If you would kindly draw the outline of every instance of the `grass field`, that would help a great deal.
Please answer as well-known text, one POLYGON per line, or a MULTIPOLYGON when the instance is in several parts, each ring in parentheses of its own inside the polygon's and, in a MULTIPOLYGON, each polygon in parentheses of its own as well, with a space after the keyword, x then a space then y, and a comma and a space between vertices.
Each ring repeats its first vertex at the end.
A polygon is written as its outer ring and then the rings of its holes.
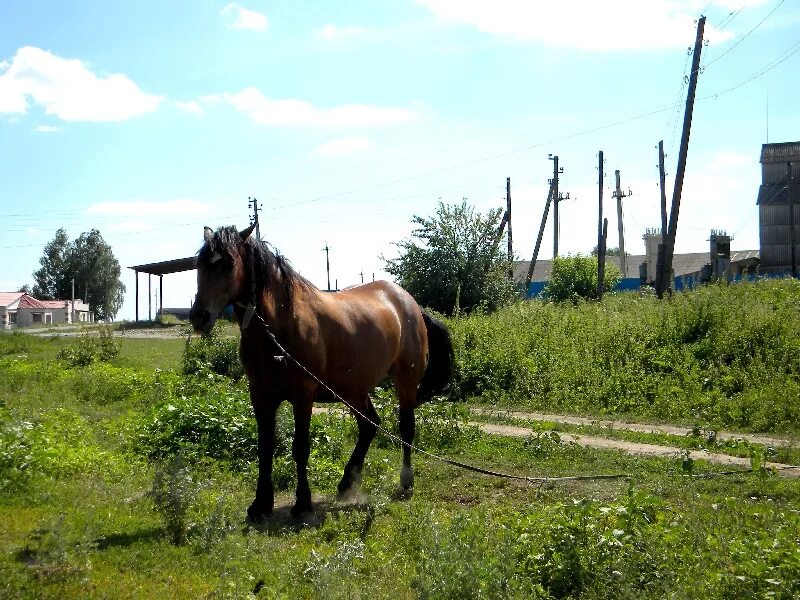
MULTIPOLYGON (((795 598, 800 596, 800 482, 758 469, 731 477, 692 477, 713 468, 699 461, 688 467, 682 459, 645 458, 560 444, 547 425, 523 440, 488 436, 471 427, 465 402, 691 422, 697 419, 758 431, 798 432, 793 391, 798 384, 796 353, 800 292, 790 281, 770 287, 712 288, 660 305, 649 299, 617 298, 575 308, 532 305, 452 322, 459 364, 457 403, 443 402, 418 410, 418 444, 428 450, 491 468, 533 475, 636 473, 634 479, 534 485, 481 476, 417 456, 416 491, 411 499, 396 498, 401 453, 383 436, 376 439, 366 461, 361 495, 348 503, 336 501, 335 486, 356 437, 353 419, 335 414, 314 415, 311 479, 318 510, 304 523, 289 518, 294 476, 290 455, 290 415, 283 409, 279 421, 275 479, 279 492, 275 516, 261 527, 246 527, 243 516, 255 488, 255 431, 244 384, 213 372, 230 370, 232 341, 215 343, 219 357, 195 340, 185 356, 185 340, 115 337, 120 354, 98 361, 102 347, 79 339, 0 334, 0 598, 248 598, 514 598, 795 598), (725 420, 762 396, 775 406, 754 408, 749 420, 725 420), (693 331, 687 315, 707 311, 705 334, 693 331), (69 362, 88 355, 95 359, 81 367, 69 362), (624 387, 625 382, 641 381, 634 392, 624 387), (758 397, 757 374, 765 391, 758 397)), ((386 424, 393 424, 391 392, 379 389, 375 399, 386 424)))

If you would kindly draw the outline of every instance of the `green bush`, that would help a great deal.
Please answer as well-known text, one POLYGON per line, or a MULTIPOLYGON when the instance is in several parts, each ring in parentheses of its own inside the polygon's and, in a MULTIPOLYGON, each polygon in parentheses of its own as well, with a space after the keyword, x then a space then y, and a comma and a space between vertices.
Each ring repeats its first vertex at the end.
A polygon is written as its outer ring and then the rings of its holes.
POLYGON ((221 325, 217 324, 209 336, 196 337, 187 341, 183 357, 183 373, 189 375, 202 375, 210 372, 228 377, 236 381, 244 377, 244 369, 239 356, 239 339, 223 338, 218 334, 221 325))
POLYGON ((119 346, 114 340, 112 331, 107 325, 98 329, 97 335, 87 332, 81 334, 75 342, 61 349, 56 358, 72 367, 81 367, 89 365, 95 362, 108 362, 118 357, 120 351, 119 346))
MULTIPOLYGON (((576 303, 582 300, 598 299, 598 258, 594 256, 583 256, 579 254, 574 256, 557 257, 553 260, 551 276, 544 289, 544 294, 547 299, 557 302, 569 301, 576 303)), ((619 268, 612 263, 606 263, 603 280, 604 284, 604 290, 608 292, 613 291, 622 278, 619 268)))
POLYGON ((183 544, 186 540, 190 524, 188 519, 191 506, 195 503, 200 487, 194 478, 185 459, 180 455, 176 455, 157 467, 150 494, 155 509, 163 519, 165 528, 172 542, 177 545, 183 544))

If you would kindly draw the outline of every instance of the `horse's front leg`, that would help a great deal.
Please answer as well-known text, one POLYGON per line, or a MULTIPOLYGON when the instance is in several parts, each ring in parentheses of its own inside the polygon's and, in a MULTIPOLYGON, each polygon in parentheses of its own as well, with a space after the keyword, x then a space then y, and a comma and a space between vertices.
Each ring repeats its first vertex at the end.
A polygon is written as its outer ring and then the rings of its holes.
POLYGON ((248 521, 258 521, 271 514, 274 504, 274 495, 272 479, 272 474, 275 438, 276 413, 279 403, 263 398, 253 398, 253 404, 258 430, 258 462, 259 472, 255 499, 247 510, 248 521))
POLYGON ((299 397, 293 404, 293 411, 295 424, 292 454, 296 464, 297 478, 296 502, 291 511, 292 516, 296 517, 304 513, 313 512, 310 488, 308 481, 307 469, 310 452, 310 424, 312 409, 312 402, 299 397))

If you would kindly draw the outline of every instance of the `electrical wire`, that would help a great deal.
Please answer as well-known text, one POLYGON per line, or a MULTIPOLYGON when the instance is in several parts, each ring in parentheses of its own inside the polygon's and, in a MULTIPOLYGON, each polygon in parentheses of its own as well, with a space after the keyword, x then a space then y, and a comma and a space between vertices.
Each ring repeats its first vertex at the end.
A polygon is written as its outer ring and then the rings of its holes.
POLYGON ((771 17, 786 0, 779 0, 776 6, 754 27, 743 36, 734 44, 724 52, 712 60, 706 63, 703 68, 705 68, 713 64, 734 50, 762 25, 765 21, 771 17))

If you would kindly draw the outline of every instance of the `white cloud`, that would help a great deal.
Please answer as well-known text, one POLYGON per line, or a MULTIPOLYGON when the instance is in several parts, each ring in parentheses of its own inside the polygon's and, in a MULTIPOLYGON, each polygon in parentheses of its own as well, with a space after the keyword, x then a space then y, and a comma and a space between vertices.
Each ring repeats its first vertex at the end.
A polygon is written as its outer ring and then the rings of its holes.
POLYGON ((174 102, 175 107, 183 111, 184 111, 199 115, 203 113, 203 109, 197 101, 190 101, 186 102, 178 101, 174 102))
POLYGON ((266 97, 256 88, 248 87, 235 94, 227 93, 202 97, 201 101, 227 104, 246 114, 257 124, 272 126, 311 126, 334 127, 386 125, 410 122, 418 118, 417 113, 411 109, 396 107, 386 107, 364 104, 351 104, 325 109, 317 107, 306 101, 291 99, 272 100, 266 97))
POLYGON ((45 133, 51 133, 61 131, 63 128, 54 126, 46 125, 38 125, 35 127, 35 131, 45 133))
MULTIPOLYGON (((490 3, 483 0, 416 0, 440 19, 472 26, 483 32, 520 42, 538 42, 550 46, 599 51, 622 50, 651 50, 684 47, 693 43, 696 29, 694 22, 703 7, 696 0, 611 0, 604 2, 593 0, 564 0, 550 3, 527 0, 496 0, 490 3)), ((717 30, 707 22, 704 36, 713 43, 732 38, 733 33, 717 30)), ((720 5, 734 0, 721 0, 720 5)))
POLYGON ((361 136, 351 136, 330 140, 316 147, 314 151, 317 155, 328 157, 352 154, 366 151, 372 149, 373 145, 368 138, 361 136))
POLYGON ((112 74, 102 77, 95 75, 81 60, 62 58, 42 49, 28 46, 19 49, 9 65, 0 76, 0 113, 25 114, 30 100, 44 108, 46 113, 56 116, 65 121, 120 121, 155 111, 161 102, 161 97, 144 93, 133 81, 123 74, 112 74))
POLYGON ((11 64, 7 61, 5 60, 1 60, 3 61, 0 61, 0 71, 2 71, 6 69, 11 64))
POLYGON ((144 215, 160 216, 169 215, 198 215, 208 213, 211 208, 209 204, 189 199, 176 199, 164 201, 141 200, 125 201, 108 201, 92 204, 85 211, 90 214, 140 217, 144 215))
POLYGON ((338 26, 334 24, 325 24, 319 32, 320 36, 326 39, 332 39, 352 37, 367 33, 370 29, 360 26, 338 26))
POLYGON ((234 29, 262 32, 266 31, 268 27, 268 20, 265 14, 253 10, 247 9, 235 2, 229 2, 220 12, 220 14, 226 22, 228 27, 234 29))

